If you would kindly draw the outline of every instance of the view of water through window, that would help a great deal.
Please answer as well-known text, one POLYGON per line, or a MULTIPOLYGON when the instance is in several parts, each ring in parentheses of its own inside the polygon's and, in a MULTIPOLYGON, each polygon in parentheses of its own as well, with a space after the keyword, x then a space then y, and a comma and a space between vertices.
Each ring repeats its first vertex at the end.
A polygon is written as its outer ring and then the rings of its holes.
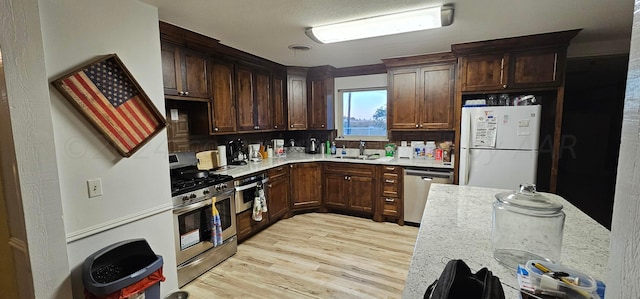
POLYGON ((343 91, 343 134, 346 136, 386 136, 387 132, 387 93, 386 89, 378 89, 374 90, 343 91))

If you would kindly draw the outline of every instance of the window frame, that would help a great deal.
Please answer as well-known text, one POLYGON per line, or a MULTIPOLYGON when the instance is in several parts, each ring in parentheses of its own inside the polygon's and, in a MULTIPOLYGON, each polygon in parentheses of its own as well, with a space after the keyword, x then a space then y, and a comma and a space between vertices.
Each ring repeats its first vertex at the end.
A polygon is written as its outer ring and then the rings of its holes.
POLYGON ((342 139, 340 140, 356 141, 360 140, 365 141, 389 141, 388 114, 387 117, 387 124, 385 132, 385 136, 346 135, 344 135, 344 130, 343 119, 344 113, 343 108, 344 106, 343 95, 345 92, 364 91, 376 91, 383 90, 387 92, 387 100, 386 105, 388 110, 388 91, 387 86, 368 86, 370 87, 350 88, 346 88, 338 89, 337 92, 335 107, 336 107, 336 121, 335 125, 337 130, 337 138, 342 139))

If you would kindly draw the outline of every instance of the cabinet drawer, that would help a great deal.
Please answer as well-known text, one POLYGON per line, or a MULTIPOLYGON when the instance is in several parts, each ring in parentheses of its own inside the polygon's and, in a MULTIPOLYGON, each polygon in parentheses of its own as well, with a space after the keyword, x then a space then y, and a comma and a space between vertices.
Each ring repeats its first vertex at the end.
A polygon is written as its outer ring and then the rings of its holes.
POLYGON ((276 167, 268 170, 268 176, 271 181, 278 178, 282 176, 288 176, 289 174, 289 167, 286 165, 281 165, 283 166, 276 167))
POLYGON ((354 163, 326 163, 324 170, 326 172, 338 173, 346 175, 352 175, 356 176, 358 175, 371 177, 374 173, 375 166, 371 165, 358 164, 354 163))
POLYGON ((402 167, 397 166, 393 166, 386 165, 382 166, 382 171, 385 176, 388 175, 396 175, 396 176, 400 174, 402 170, 402 167))
POLYGON ((392 197, 383 197, 379 200, 381 200, 383 204, 382 214, 386 216, 398 216, 399 214, 400 205, 400 201, 398 198, 392 197))
POLYGON ((386 184, 398 184, 398 175, 394 173, 384 173, 383 176, 383 183, 386 184))

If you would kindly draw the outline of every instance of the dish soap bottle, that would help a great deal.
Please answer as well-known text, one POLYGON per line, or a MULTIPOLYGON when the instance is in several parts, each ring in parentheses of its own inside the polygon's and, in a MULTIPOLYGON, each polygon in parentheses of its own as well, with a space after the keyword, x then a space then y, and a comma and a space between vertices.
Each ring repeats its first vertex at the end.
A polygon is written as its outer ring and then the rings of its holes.
POLYGON ((335 155, 336 153, 336 146, 335 141, 333 141, 331 147, 330 151, 331 155, 335 155))

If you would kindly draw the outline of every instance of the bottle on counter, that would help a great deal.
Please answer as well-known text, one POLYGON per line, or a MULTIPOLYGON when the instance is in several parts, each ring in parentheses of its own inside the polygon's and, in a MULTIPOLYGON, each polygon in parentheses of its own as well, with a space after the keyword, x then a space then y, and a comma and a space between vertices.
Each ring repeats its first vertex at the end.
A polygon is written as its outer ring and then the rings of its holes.
POLYGON ((330 142, 331 141, 327 140, 325 146, 325 152, 323 152, 327 155, 329 155, 331 150, 330 142))
POLYGON ((434 159, 435 157, 435 149, 436 151, 435 141, 427 141, 427 142, 424 148, 425 149, 425 153, 424 155, 426 159, 434 159))
POLYGON ((336 146, 335 141, 333 141, 330 149, 330 153, 331 155, 335 155, 336 153, 336 146))
POLYGON ((342 150, 342 156, 346 156, 347 152, 346 151, 346 147, 347 146, 343 145, 342 150))

